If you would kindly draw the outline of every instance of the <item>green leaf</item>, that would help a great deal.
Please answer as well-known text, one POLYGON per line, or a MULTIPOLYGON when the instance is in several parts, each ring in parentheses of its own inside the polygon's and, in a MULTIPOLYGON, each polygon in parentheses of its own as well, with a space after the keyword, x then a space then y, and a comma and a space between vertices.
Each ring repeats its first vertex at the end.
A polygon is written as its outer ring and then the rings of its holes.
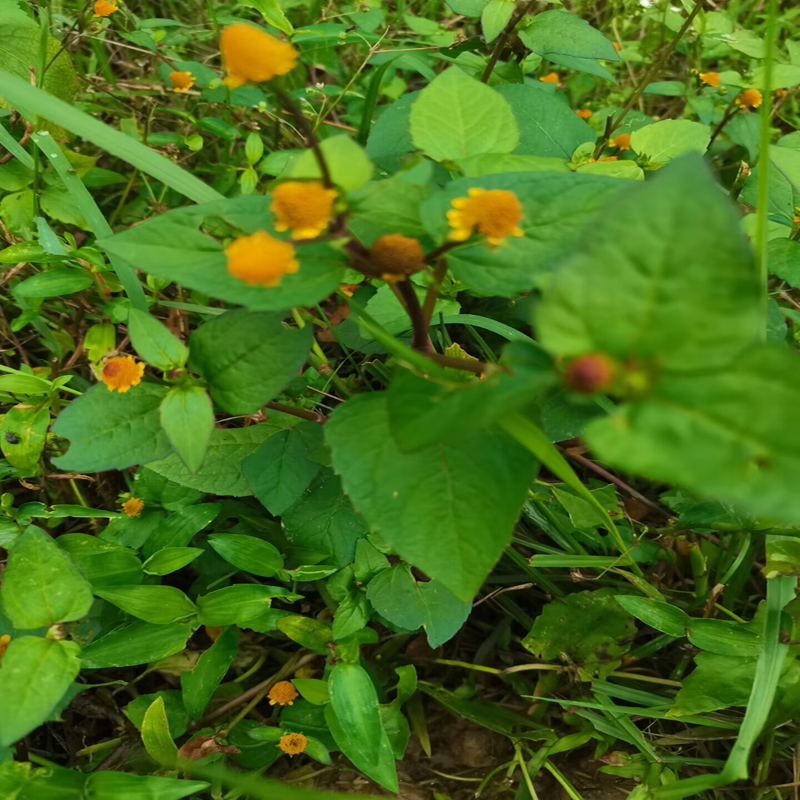
POLYGON ((36 526, 29 526, 17 539, 9 555, 0 590, 4 613, 17 630, 30 630, 79 619, 87 614, 92 602, 92 590, 90 584, 81 574, 68 555, 60 549, 49 535, 36 526))
POLYGON ((767 553, 766 563, 762 571, 767 579, 783 575, 792 576, 800 574, 800 541, 795 539, 768 540, 766 549, 767 553))
POLYGON ((529 453, 500 431, 487 430, 449 442, 435 443, 410 454, 402 453, 392 441, 386 397, 376 393, 350 399, 335 410, 326 427, 326 438, 332 449, 333 462, 353 503, 364 515, 371 528, 381 535, 402 557, 443 584, 464 603, 470 601, 509 540, 529 484, 536 473, 536 463, 529 453))
POLYGON ((194 537, 217 517, 221 507, 220 503, 202 503, 181 508, 169 515, 147 539, 144 543, 142 550, 144 556, 149 557, 164 548, 186 547, 194 537))
POLYGON ((182 671, 180 678, 184 706, 192 719, 201 718, 214 693, 228 671, 239 650, 239 632, 234 626, 223 631, 211 647, 203 653, 192 671, 182 671))
POLYGON ((333 634, 330 626, 317 620, 297 615, 281 618, 277 623, 278 629, 293 641, 305 648, 317 654, 324 655, 329 653, 328 644, 333 641, 333 634))
POLYGON ((271 599, 275 597, 290 599, 300 597, 281 587, 246 584, 238 584, 211 592, 198 598, 197 603, 199 610, 198 619, 200 624, 210 626, 244 625, 263 614, 270 606, 271 599))
POLYGON ((567 357, 602 351, 621 361, 640 358, 662 370, 705 368, 726 362, 758 337, 762 323, 758 300, 758 281, 751 251, 740 232, 738 214, 720 193, 718 187, 698 157, 687 157, 662 172, 655 180, 628 188, 608 209, 604 220, 594 227, 591 238, 564 265, 549 288, 537 315, 539 338, 551 352, 567 357))
POLYGON ((582 144, 596 141, 597 135, 572 109, 549 92, 536 86, 519 84, 506 84, 501 86, 497 90, 510 105, 520 131, 519 143, 513 151, 516 155, 528 155, 571 159, 576 148, 582 144))
POLYGON ((410 631, 425 627, 430 647, 435 649, 451 639, 458 631, 469 616, 472 604, 460 602, 450 591, 437 581, 416 582, 408 565, 398 564, 382 572, 369 583, 367 590, 367 598, 378 613, 392 623, 410 631))
POLYGON ((176 738, 183 735, 187 730, 190 719, 183 705, 182 697, 180 691, 169 689, 171 690, 163 690, 150 694, 140 695, 133 700, 125 707, 124 712, 126 716, 137 729, 141 731, 147 711, 157 698, 162 698, 164 703, 165 711, 169 725, 169 731, 172 738, 176 738))
POLYGON ((205 552, 201 548, 185 547, 167 547, 158 551, 148 559, 143 566, 144 571, 150 575, 162 576, 173 572, 186 566, 205 552))
POLYGON ((96 669, 132 666, 153 662, 177 653, 183 650, 187 640, 194 630, 191 626, 183 624, 158 625, 144 622, 136 622, 117 629, 90 643, 81 651, 83 669, 96 669))
POLYGON ((311 422, 302 422, 294 428, 280 432, 265 442, 256 452, 244 459, 241 466, 243 474, 257 499, 274 515, 281 515, 296 502, 320 470, 320 465, 308 460, 308 456, 321 444, 323 436, 322 426, 311 422))
POLYGON ((684 119, 666 119, 638 129, 631 134, 631 146, 638 154, 648 157, 654 164, 661 164, 693 151, 704 154, 710 141, 710 131, 707 125, 684 119))
POLYGON ((7 747, 34 730, 51 716, 52 712, 77 676, 81 666, 79 647, 74 642, 53 640, 32 636, 24 636, 12 639, 0 662, 0 678, 4 691, 3 712, 0 716, 0 746, 7 747))
POLYGON ((688 629, 688 638, 691 643, 702 650, 722 655, 747 656, 758 656, 763 648, 763 638, 753 630, 740 623, 727 620, 709 619, 692 619, 688 629))
POLYGON ((436 161, 454 161, 485 153, 510 153, 519 143, 519 132, 510 107, 498 93, 454 66, 439 75, 421 92, 411 108, 410 131, 415 146, 436 161))
POLYGON ((183 592, 175 587, 162 585, 136 585, 132 586, 117 586, 110 588, 94 590, 96 595, 120 608, 127 613, 145 621, 155 624, 167 624, 192 618, 197 614, 197 607, 183 592))
POLYGON ((25 279, 14 287, 14 294, 19 297, 26 298, 40 298, 57 297, 82 291, 93 284, 91 276, 83 270, 57 267, 25 279))
POLYGON ((138 775, 107 770, 90 772, 85 785, 86 796, 96 800, 179 800, 192 794, 203 792, 209 785, 205 782, 180 779, 138 775))
POLYGON ((792 184, 796 192, 800 192, 800 149, 777 146, 770 146, 769 151, 771 164, 792 184))
POLYGON ((323 705, 330 702, 330 695, 327 681, 323 680, 306 678, 296 678, 291 681, 295 687, 303 698, 316 705, 323 705))
POLYGON ((481 27, 485 40, 487 44, 493 41, 502 31, 511 18, 515 6, 513 0, 488 0, 481 13, 481 27))
POLYGON ((294 32, 293 26, 283 13, 278 0, 241 0, 240 4, 247 7, 256 9, 259 11, 266 22, 289 36, 294 32))
POLYGON ((159 410, 161 425, 170 442, 183 463, 190 472, 197 473, 204 460, 208 444, 214 429, 215 418, 211 401, 205 389, 198 386, 191 386, 186 388, 175 388, 168 392, 161 403, 159 410))
POLYGON ((80 397, 72 401, 59 415, 52 428, 57 435, 70 440, 69 452, 53 462, 62 470, 87 472, 119 469, 160 459, 171 451, 170 443, 161 426, 159 408, 166 391, 165 387, 142 382, 125 393, 111 392, 104 384, 97 384, 80 397))
POLYGON ((366 671, 358 665, 339 663, 331 671, 328 679, 331 702, 325 709, 325 716, 334 738, 344 754, 364 773, 390 791, 396 792, 398 788, 397 777, 392 749, 382 724, 376 690, 366 671))
POLYGON ((523 641, 523 645, 536 656, 547 660, 560 659, 577 665, 578 673, 582 680, 590 680, 596 675, 604 679, 620 665, 622 656, 629 651, 635 627, 628 613, 620 608, 610 589, 602 589, 595 592, 589 591, 574 593, 545 605, 529 633, 523 641))
POLYGON ((98 537, 85 534, 63 534, 56 539, 56 544, 68 553, 94 589, 122 585, 139 584, 142 580, 142 565, 135 553, 124 547, 100 540, 98 537))
POLYGON ((251 490, 241 473, 241 461, 253 453, 270 437, 295 422, 295 418, 274 413, 270 413, 271 421, 243 428, 225 429, 214 429, 210 438, 203 465, 192 474, 175 453, 166 459, 148 463, 148 469, 182 486, 220 495, 229 495, 237 497, 252 495, 251 490))
POLYGON ((156 762, 166 767, 173 767, 178 757, 178 749, 170 735, 163 697, 158 696, 153 702, 145 714, 141 729, 142 741, 147 752, 156 762))
POLYGON ((128 324, 128 331, 133 347, 141 358, 148 363, 165 372, 173 368, 183 366, 186 362, 189 352, 179 339, 167 329, 165 325, 146 312, 133 308, 129 311, 128 324))
POLYGON ((614 598, 623 609, 644 623, 667 635, 679 638, 684 637, 692 621, 690 617, 677 607, 657 600, 631 595, 619 595, 614 598))
MULTIPOLYGON (((14 406, 6 412, 0 424, 0 447, 8 463, 20 469, 29 469, 35 467, 39 460, 45 443, 50 420, 50 411, 48 407, 37 408, 29 406, 14 406)), ((24 378, 28 376, 6 376, 24 378)), ((0 381, 0 389, 4 388, 0 381)))
POLYGON ((340 602, 336 610, 333 627, 333 636, 336 641, 342 641, 365 628, 370 619, 370 609, 363 591, 357 589, 347 593, 340 602))
MULTIPOLYGON (((348 136, 343 134, 323 140, 320 147, 327 164, 333 183, 348 192, 360 187, 372 178, 374 167, 365 150, 348 136)), ((315 154, 311 149, 307 149, 292 165, 289 175, 293 178, 310 178, 321 179, 321 172, 315 154)))
POLYGON ((189 365, 208 381, 212 397, 217 404, 232 414, 252 414, 277 395, 302 367, 313 340, 311 327, 292 330, 285 327, 282 322, 284 314, 259 311, 238 310, 228 312, 203 325, 194 332, 190 339, 191 356, 189 365))
POLYGON ((519 37, 526 46, 536 54, 546 57, 552 54, 616 61, 620 59, 611 41, 581 18, 563 9, 556 9, 536 14, 527 26, 519 30, 519 37))
POLYGON ((282 519, 286 536, 294 545, 328 555, 328 562, 337 566, 344 566, 353 561, 358 541, 368 534, 368 528, 364 520, 354 509, 349 498, 345 494, 340 480, 328 470, 324 470, 312 482, 309 487, 293 505, 284 512, 282 519))
POLYGON ((238 569, 263 577, 271 577, 283 568, 283 559, 277 548, 268 542, 253 536, 240 534, 226 533, 224 534, 214 534, 208 537, 208 542, 211 546, 220 556, 238 569))
MULTIPOLYGON (((409 120, 412 106, 419 96, 420 92, 410 92, 385 109, 371 128, 365 151, 380 169, 392 173, 397 172, 406 156, 414 151, 414 145, 409 128, 409 120)), ((481 9, 484 1, 480 0, 481 9)))

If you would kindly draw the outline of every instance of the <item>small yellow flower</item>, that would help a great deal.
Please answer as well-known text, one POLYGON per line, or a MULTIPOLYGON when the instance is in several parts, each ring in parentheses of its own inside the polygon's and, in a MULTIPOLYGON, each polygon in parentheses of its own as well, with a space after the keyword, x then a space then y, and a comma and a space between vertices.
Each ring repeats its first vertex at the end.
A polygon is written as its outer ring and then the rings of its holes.
POLYGON ((618 54, 621 50, 621 46, 618 42, 614 41, 612 43, 615 50, 618 54))
POLYGON ((289 733, 281 737, 278 744, 280 749, 285 753, 289 755, 294 755, 302 753, 306 750, 308 740, 302 733, 289 733))
POLYGON ((96 0, 93 6, 93 14, 94 18, 101 18, 109 16, 118 10, 118 6, 114 3, 107 0, 96 0))
POLYGON ((698 76, 700 78, 701 82, 705 84, 715 88, 719 87, 720 83, 720 77, 719 73, 712 71, 703 73, 699 73, 698 76))
POLYGON ((284 275, 296 273, 301 266, 295 256, 295 251, 291 243, 278 240, 264 231, 258 231, 251 235, 239 237, 229 244, 225 251, 227 258, 227 270, 234 277, 250 285, 258 285, 272 288, 279 285, 284 275))
POLYGON ((142 499, 132 497, 122 503, 122 508, 125 514, 129 517, 139 517, 145 505, 142 499))
MULTIPOLYGON (((278 704, 282 706, 287 705, 293 705, 294 700, 299 696, 297 691, 292 683, 286 680, 277 682, 268 693, 269 704, 272 706, 278 704)), ((301 750, 296 752, 303 752, 301 750)))
POLYGON ((625 151, 631 149, 631 135, 626 133, 627 134, 621 134, 609 140, 609 145, 612 147, 617 147, 621 151, 625 151))
POLYGON ((756 89, 748 89, 740 93, 735 102, 743 109, 748 108, 756 109, 762 104, 762 93, 756 89))
POLYGON ((131 355, 109 359, 104 366, 101 373, 101 380, 112 393, 115 389, 120 393, 124 393, 141 382, 145 367, 144 363, 137 363, 131 355))
POLYGON ((581 109, 576 111, 576 113, 580 118, 585 120, 590 118, 594 112, 588 109, 581 109))
POLYGON ((193 75, 190 71, 173 71, 169 73, 169 79, 173 87, 175 92, 186 92, 193 87, 196 81, 193 75))
POLYGON ((391 282, 403 281, 410 275, 424 268, 424 252, 418 239, 405 236, 398 233, 381 236, 375 241, 370 249, 370 258, 372 262, 381 272, 381 279, 391 282))
POLYGON ((1 659, 8 647, 12 637, 8 634, 3 634, 0 638, 0 659, 1 659))
POLYGON ((555 72, 551 72, 546 75, 539 78, 539 81, 547 83, 553 83, 557 85, 557 86, 561 86, 560 76, 555 72))
POLYGON ((800 223, 800 207, 795 207, 795 209, 798 213, 798 214, 794 216, 793 221, 795 223, 800 223))
POLYGON ((307 182, 289 181, 278 185, 273 191, 270 209, 276 216, 275 229, 279 231, 291 230, 293 240, 315 238, 326 229, 331 217, 333 204, 338 194, 334 189, 327 189, 318 181, 307 182))
POLYGON ((448 223, 453 230, 450 235, 450 239, 456 241, 465 241, 476 231, 487 239, 490 244, 496 245, 509 236, 524 236, 523 231, 518 227, 523 215, 521 204, 514 193, 506 190, 487 190, 475 187, 468 190, 468 197, 455 198, 451 203, 453 209, 447 212, 448 223))
POLYGON ((259 29, 248 25, 239 23, 228 26, 223 30, 220 39, 220 47, 224 64, 228 74, 223 83, 231 88, 236 88, 248 82, 260 83, 287 73, 295 67, 298 59, 298 53, 292 45, 281 41, 259 29))

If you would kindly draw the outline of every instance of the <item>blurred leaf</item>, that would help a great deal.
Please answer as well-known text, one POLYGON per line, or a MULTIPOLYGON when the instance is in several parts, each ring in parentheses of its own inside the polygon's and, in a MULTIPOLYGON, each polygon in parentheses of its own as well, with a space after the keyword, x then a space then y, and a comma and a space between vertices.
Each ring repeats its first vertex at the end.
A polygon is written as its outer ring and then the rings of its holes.
POLYGON ((192 719, 199 719, 203 714, 214 693, 228 671, 239 649, 239 632, 234 626, 223 631, 211 647, 204 652, 192 670, 182 672, 180 679, 184 706, 192 719))

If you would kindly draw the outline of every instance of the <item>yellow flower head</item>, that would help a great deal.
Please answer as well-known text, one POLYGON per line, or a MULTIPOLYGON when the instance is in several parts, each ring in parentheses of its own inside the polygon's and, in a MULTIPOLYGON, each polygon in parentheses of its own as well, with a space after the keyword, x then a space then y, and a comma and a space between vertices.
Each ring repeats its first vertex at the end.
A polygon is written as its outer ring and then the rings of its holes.
POLYGON ((228 74, 223 83, 231 88, 236 88, 248 82, 260 83, 287 73, 295 67, 298 57, 296 49, 290 44, 281 41, 261 30, 242 23, 228 26, 221 32, 220 47, 225 68, 228 74))
MULTIPOLYGON (((291 682, 285 680, 277 682, 270 690, 268 696, 269 702, 271 706, 278 704, 282 706, 287 705, 293 705, 294 700, 299 696, 297 691, 291 682)), ((296 752, 303 752, 301 750, 296 752)))
POLYGON ((296 273, 301 266, 295 256, 295 251, 291 243, 282 241, 273 237, 264 231, 258 231, 251 235, 239 237, 229 244, 225 251, 227 258, 227 270, 234 277, 250 285, 258 285, 272 288, 279 285, 284 275, 296 273))
POLYGON ((293 240, 314 238, 326 230, 331 216, 333 204, 338 194, 334 189, 327 189, 318 181, 307 182, 289 181, 278 185, 273 191, 270 209, 276 216, 275 229, 279 231, 291 230, 293 240))
POLYGON ((576 111, 576 113, 580 118, 585 120, 590 118, 594 112, 588 109, 581 109, 576 111))
POLYGON ((308 740, 302 733, 290 733, 282 736, 279 740, 279 748, 285 753, 289 755, 294 755, 302 753, 306 750, 308 740))
POLYGON ((173 71, 169 73, 169 79, 173 87, 175 92, 186 92, 195 85, 195 79, 191 71, 173 71))
POLYGON ((798 214, 794 216, 793 221, 795 223, 800 223, 800 207, 795 207, 795 209, 798 213, 798 214))
POLYGON ((450 227, 454 229, 450 235, 450 239, 456 241, 465 241, 476 231, 487 239, 490 244, 496 245, 509 236, 523 236, 523 231, 518 227, 523 215, 521 205, 517 197, 513 192, 505 190, 489 190, 473 187, 468 190, 468 197, 462 197, 452 200, 453 209, 446 213, 450 227))
POLYGON ((12 637, 8 634, 3 634, 0 638, 0 660, 7 649, 12 637))
POLYGON ((381 278, 386 281, 395 282, 404 280, 410 275, 424 268, 424 252, 418 239, 405 236, 398 233, 381 236, 375 241, 370 249, 370 258, 372 262, 381 272, 381 278))
POLYGON ((758 108, 762 102, 762 93, 757 89, 748 89, 740 93, 735 102, 742 108, 758 108))
POLYGON ((121 505, 125 514, 129 517, 139 517, 145 505, 141 499, 135 497, 131 497, 121 505))
POLYGON ((132 356, 115 357, 106 362, 101 373, 101 380, 112 393, 115 389, 120 393, 126 393, 131 387, 140 384, 145 367, 144 363, 137 363, 132 356))
POLYGON ((614 48, 618 54, 622 50, 621 46, 618 42, 614 41, 612 43, 614 48))
POLYGON ((560 76, 556 72, 552 72, 548 74, 539 78, 539 81, 547 83, 553 83, 557 85, 557 86, 561 86, 560 76))
POLYGON ((619 148, 620 151, 630 150, 631 146, 631 138, 630 134, 625 133, 617 136, 609 140, 609 146, 619 148))
POLYGON ((107 0, 96 0, 93 6, 93 16, 96 18, 108 17, 109 16, 118 10, 118 6, 114 3, 107 0))
POLYGON ((719 87, 720 83, 720 77, 719 73, 712 71, 703 73, 699 73, 698 76, 700 78, 701 82, 714 88, 719 87))

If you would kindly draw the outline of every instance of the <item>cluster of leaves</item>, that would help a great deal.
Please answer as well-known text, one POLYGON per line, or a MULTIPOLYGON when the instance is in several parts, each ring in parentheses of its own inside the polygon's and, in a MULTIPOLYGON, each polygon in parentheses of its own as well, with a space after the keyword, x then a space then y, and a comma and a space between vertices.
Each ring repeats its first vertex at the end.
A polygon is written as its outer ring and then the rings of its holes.
POLYGON ((198 26, 106 2, 53 14, 0 0, 0 118, 3 324, 9 344, 0 367, 2 512, 0 544, 8 554, 0 585, 0 795, 96 798, 218 796, 291 797, 294 790, 251 778, 301 752, 328 769, 346 762, 392 793, 412 737, 429 757, 436 738, 426 719, 445 712, 504 736, 514 753, 481 779, 480 791, 497 790, 495 774, 518 771, 517 798, 536 797, 535 781, 548 774, 572 797, 580 797, 562 760, 586 748, 640 800, 707 793, 741 779, 781 783, 798 735, 800 675, 794 578, 800 571, 798 301, 800 230, 799 44, 792 39, 797 9, 714 11, 655 3, 580 14, 495 0, 454 0, 441 9, 343 5, 326 21, 315 4, 253 1, 206 11, 198 26), (246 283, 231 268, 230 244, 258 234, 290 243, 274 192, 289 182, 322 187, 336 194, 327 232, 291 245, 297 264, 276 282, 246 283), (243 21, 289 38, 301 64, 276 80, 226 87, 216 53, 220 30, 243 21), (478 223, 458 230, 465 202, 489 195, 518 204, 497 243, 478 223), (103 698, 108 723, 89 747, 60 732, 90 698, 103 698), (398 235, 421 253, 413 269, 389 275, 376 267, 378 244, 398 235), (505 690, 505 706, 470 675, 483 672, 505 690), (114 382, 123 361, 132 378, 114 382))

